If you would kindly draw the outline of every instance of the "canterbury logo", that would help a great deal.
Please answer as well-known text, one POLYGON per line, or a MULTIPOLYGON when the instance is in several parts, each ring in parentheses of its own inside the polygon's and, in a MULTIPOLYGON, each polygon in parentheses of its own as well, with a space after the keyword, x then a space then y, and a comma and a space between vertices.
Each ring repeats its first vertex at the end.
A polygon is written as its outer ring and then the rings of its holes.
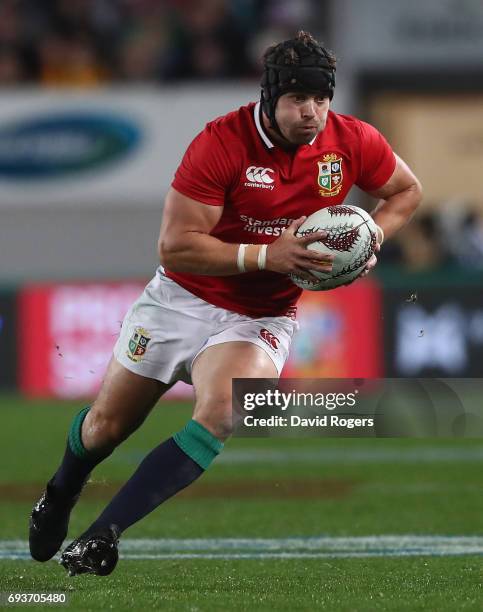
POLYGON ((260 331, 259 335, 261 339, 265 342, 272 348, 275 350, 279 349, 278 348, 279 339, 273 335, 270 331, 264 328, 263 327, 260 331))
POLYGON ((274 173, 274 169, 253 166, 249 166, 246 171, 246 177, 250 182, 267 184, 272 184, 275 180, 268 174, 274 173))

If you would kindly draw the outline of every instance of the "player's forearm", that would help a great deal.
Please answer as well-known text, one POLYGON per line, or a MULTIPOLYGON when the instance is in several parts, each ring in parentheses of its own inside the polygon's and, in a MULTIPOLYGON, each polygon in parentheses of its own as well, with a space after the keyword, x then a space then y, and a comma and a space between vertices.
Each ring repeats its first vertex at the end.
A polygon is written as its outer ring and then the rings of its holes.
POLYGON ((422 197, 422 190, 419 183, 415 183, 406 189, 387 198, 379 201, 372 214, 375 221, 383 230, 385 240, 393 235, 405 225, 411 218, 421 201, 422 197))
POLYGON ((237 259, 239 245, 226 243, 208 234, 197 232, 185 232, 182 236, 165 238, 159 243, 159 252, 162 265, 172 272, 182 272, 202 275, 225 276, 239 274, 237 259))

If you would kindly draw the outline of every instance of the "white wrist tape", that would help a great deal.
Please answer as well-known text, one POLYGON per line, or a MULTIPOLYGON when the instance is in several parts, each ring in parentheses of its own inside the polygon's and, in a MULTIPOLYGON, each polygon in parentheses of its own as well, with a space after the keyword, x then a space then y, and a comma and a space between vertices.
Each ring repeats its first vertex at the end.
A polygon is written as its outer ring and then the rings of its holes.
POLYGON ((384 232, 382 228, 378 225, 376 225, 377 231, 380 232, 380 240, 378 241, 381 246, 384 240, 384 232))
POLYGON ((245 244, 240 244, 238 250, 237 261, 237 265, 238 271, 242 273, 246 272, 245 263, 245 253, 246 247, 249 245, 245 244))
POLYGON ((267 249, 268 245, 267 244, 263 245, 262 245, 260 249, 259 249, 257 261, 259 270, 264 270, 266 266, 266 257, 267 249))

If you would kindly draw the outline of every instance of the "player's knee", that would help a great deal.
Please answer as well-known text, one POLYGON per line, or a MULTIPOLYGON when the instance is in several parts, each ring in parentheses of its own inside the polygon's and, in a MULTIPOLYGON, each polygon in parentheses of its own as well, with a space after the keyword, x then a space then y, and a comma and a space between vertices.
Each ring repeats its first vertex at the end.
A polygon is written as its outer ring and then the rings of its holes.
POLYGON ((219 393, 215 394, 211 394, 197 401, 193 417, 216 437, 223 441, 230 437, 233 431, 232 414, 232 400, 231 393, 219 393))

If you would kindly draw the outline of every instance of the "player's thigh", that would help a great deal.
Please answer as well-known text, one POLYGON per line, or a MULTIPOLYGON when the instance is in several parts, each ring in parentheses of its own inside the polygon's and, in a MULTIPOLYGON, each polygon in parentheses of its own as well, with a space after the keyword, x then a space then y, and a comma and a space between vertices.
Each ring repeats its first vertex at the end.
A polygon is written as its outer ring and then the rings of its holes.
POLYGON ((277 368, 268 354, 261 348, 253 343, 240 341, 233 341, 209 347, 198 356, 192 367, 192 378, 196 399, 193 418, 199 422, 218 438, 225 439, 231 434, 232 426, 232 378, 278 378, 277 368))
POLYGON ((171 386, 154 379, 141 376, 130 371, 112 357, 107 369, 100 391, 84 421, 83 430, 83 439, 88 448, 90 439, 101 438, 117 443, 129 436, 143 421, 160 398, 171 386))

